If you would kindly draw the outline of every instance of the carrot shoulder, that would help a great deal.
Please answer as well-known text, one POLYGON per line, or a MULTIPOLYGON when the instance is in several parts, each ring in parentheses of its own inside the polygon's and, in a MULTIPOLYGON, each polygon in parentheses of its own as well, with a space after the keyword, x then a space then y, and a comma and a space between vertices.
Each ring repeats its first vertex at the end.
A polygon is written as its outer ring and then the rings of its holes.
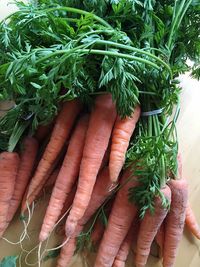
POLYGON ((64 103, 63 107, 58 116, 53 129, 50 140, 41 159, 34 175, 29 185, 27 193, 27 200, 29 203, 29 198, 34 199, 34 195, 37 190, 39 185, 44 185, 48 177, 49 171, 52 165, 61 151, 70 133, 76 118, 80 111, 81 107, 79 101, 75 100, 64 103))
POLYGON ((121 187, 118 192, 114 201, 114 203, 108 220, 108 224, 104 233, 103 238, 101 241, 96 260, 95 267, 110 267, 113 263, 123 241, 127 234, 133 220, 137 213, 137 207, 133 203, 129 202, 128 196, 129 188, 134 187, 138 184, 136 177, 131 177, 131 172, 127 169, 123 176, 121 182, 121 187))
POLYGON ((115 182, 118 178, 120 172, 124 164, 125 160, 125 155, 127 151, 129 145, 130 139, 134 131, 137 122, 140 116, 140 107, 138 104, 135 109, 131 117, 127 117, 124 119, 122 119, 118 116, 116 121, 114 127, 112 135, 112 140, 110 158, 109 165, 110 177, 113 182, 115 182))
MULTIPOLYGON (((136 263, 136 267, 144 267, 146 264, 150 251, 151 245, 156 235, 156 234, 160 227, 168 212, 168 210, 162 206, 162 200, 159 196, 155 198, 155 211, 153 215, 148 209, 144 217, 141 222, 139 231, 138 236, 137 242, 136 263)), ((171 192, 170 188, 166 185, 161 191, 168 200, 170 203, 171 201, 171 192)))
POLYGON ((2 152, 0 155, 0 208, 0 236, 1 238, 7 226, 7 218, 9 209, 10 201, 12 197, 14 190, 15 182, 19 165, 20 161, 18 154, 13 152, 2 152))
POLYGON ((27 186, 31 176, 34 166, 38 150, 38 143, 36 139, 32 137, 27 137, 23 140, 22 145, 22 150, 20 163, 16 179, 14 191, 12 198, 10 202, 9 211, 7 217, 7 225, 11 221, 17 210, 21 202, 22 198, 27 186))
POLYGON ((84 226, 89 220, 92 216, 103 203, 106 199, 108 196, 112 194, 112 187, 111 189, 112 184, 109 178, 109 171, 107 167, 106 167, 98 174, 97 178, 92 194, 90 202, 86 211, 83 217, 78 223, 74 232, 68 243, 64 246, 62 247, 60 255, 57 263, 57 267, 65 267, 70 261, 75 251, 76 247, 76 239, 77 237, 81 232, 84 226))
POLYGON ((169 186, 171 190, 172 194, 172 198, 170 210, 166 218, 165 229, 165 239, 164 243, 163 262, 163 266, 166 267, 170 267, 174 266, 174 264, 177 252, 178 246, 182 237, 182 236, 185 220, 187 203, 188 199, 188 187, 187 183, 185 179, 180 179, 182 180, 172 180, 169 182, 169 186))
POLYGON ((112 96, 110 94, 106 94, 97 97, 95 102, 95 106, 90 118, 88 130, 86 135, 86 139, 81 162, 80 169, 77 191, 75 197, 70 213, 67 220, 66 227, 66 235, 70 236, 74 231, 78 221, 82 218, 88 206, 91 196, 98 172, 101 166, 102 161, 105 153, 108 146, 112 130, 116 117, 116 110, 115 105, 112 100, 112 96))

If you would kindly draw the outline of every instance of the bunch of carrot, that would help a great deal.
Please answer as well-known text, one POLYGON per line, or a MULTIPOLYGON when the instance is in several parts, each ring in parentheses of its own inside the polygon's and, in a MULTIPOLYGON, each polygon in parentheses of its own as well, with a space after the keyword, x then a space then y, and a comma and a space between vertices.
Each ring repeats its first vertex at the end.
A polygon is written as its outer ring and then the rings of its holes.
POLYGON ((62 216, 69 211, 65 224, 64 239, 57 265, 59 267, 67 266, 76 250, 76 242, 88 221, 108 202, 112 202, 109 213, 107 224, 103 225, 97 221, 92 234, 90 239, 95 243, 100 243, 94 267, 119 267, 124 265, 134 240, 136 244, 136 255, 135 262, 137 267, 144 267, 147 261, 154 238, 159 245, 164 267, 170 267, 174 266, 178 245, 182 236, 184 224, 186 223, 191 231, 196 237, 200 239, 200 230, 188 202, 188 190, 186 180, 182 178, 181 162, 179 157, 179 175, 174 177, 161 188, 162 195, 155 195, 154 204, 154 212, 147 210, 143 218, 139 218, 139 209, 136 203, 131 203, 128 197, 129 189, 140 186, 140 179, 134 173, 132 166, 123 170, 127 150, 137 123, 140 119, 141 110, 138 104, 130 117, 120 118, 117 114, 115 104, 110 93, 97 96, 93 107, 90 113, 85 112, 82 103, 77 99, 64 103, 52 127, 48 126, 38 130, 35 137, 27 136, 22 141, 20 155, 16 152, 1 152, 0 157, 0 202, 2 208, 0 212, 0 232, 1 238, 12 220, 17 210, 21 205, 21 214, 25 214, 28 207, 39 198, 41 191, 48 186, 53 187, 51 195, 39 236, 39 242, 47 240, 62 216), (46 139, 50 131, 50 138, 43 151, 39 153, 39 143, 46 139), (163 197, 169 202, 169 207, 163 206, 163 197))

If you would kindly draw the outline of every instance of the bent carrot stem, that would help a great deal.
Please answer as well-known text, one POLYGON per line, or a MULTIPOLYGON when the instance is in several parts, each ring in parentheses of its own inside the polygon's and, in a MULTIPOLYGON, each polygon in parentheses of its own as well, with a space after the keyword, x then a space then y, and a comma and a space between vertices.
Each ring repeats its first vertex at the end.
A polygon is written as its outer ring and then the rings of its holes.
MULTIPOLYGON (((137 244, 136 261, 136 266, 139 267, 144 267, 146 264, 150 251, 151 245, 155 237, 157 232, 166 216, 168 211, 166 207, 165 209, 163 206, 161 197, 157 196, 155 199, 155 211, 153 215, 148 209, 144 217, 141 222, 139 231, 138 236, 137 244)), ((162 189, 161 190, 164 196, 168 199, 169 203, 171 202, 171 191, 170 189, 167 185, 162 189)))
POLYGON ((129 188, 138 185, 137 178, 132 176, 132 175, 128 168, 123 175, 121 182, 121 187, 117 193, 108 221, 108 224, 100 244, 95 263, 94 267, 105 267, 112 266, 116 256, 122 243, 127 234, 133 220, 137 213, 137 207, 133 203, 129 202, 128 195, 129 188))
POLYGON ((138 221, 134 219, 134 220, 130 228, 126 237, 121 245, 116 257, 112 266, 113 267, 125 267, 125 264, 134 239, 137 233, 136 234, 137 226, 136 227, 135 223, 138 223, 138 221))
POLYGON ((16 178, 18 169, 20 163, 20 159, 17 153, 13 152, 2 152, 0 155, 0 171, 1 169, 0 178, 0 229, 0 236, 1 238, 7 226, 7 218, 9 209, 10 201, 13 195, 15 183, 16 178))
POLYGON ((189 230, 196 238, 200 239, 200 228, 198 224, 193 211, 189 203, 187 203, 186 216, 185 223, 189 230))
POLYGON ((106 198, 112 194, 111 186, 112 184, 109 178, 109 171, 107 167, 106 167, 98 174, 97 178, 92 194, 90 202, 86 211, 83 217, 78 223, 78 224, 74 233, 67 244, 63 247, 62 247, 60 255, 57 263, 57 267, 64 267, 68 265, 75 251, 76 247, 76 239, 77 237, 81 232, 84 226, 92 216, 103 203, 106 199, 106 198))
POLYGON ((34 166, 38 150, 38 143, 36 139, 32 137, 27 137, 22 141, 23 150, 21 154, 21 158, 19 167, 16 179, 14 191, 12 198, 10 202, 9 211, 7 217, 7 223, 8 225, 14 216, 19 206, 31 176, 34 166))
POLYGON ((52 132, 50 140, 40 161, 37 168, 35 173, 29 185, 27 193, 27 201, 29 201, 30 197, 33 202, 35 198, 35 191, 38 192, 38 187, 42 182, 43 186, 48 178, 48 173, 51 167, 61 151, 64 145, 70 134, 72 128, 74 124, 76 118, 80 111, 81 106, 78 100, 74 100, 64 103, 64 104, 56 120, 55 125, 52 132))
POLYGON ((116 117, 116 111, 115 104, 113 103, 111 94, 106 94, 97 97, 95 101, 95 106, 90 118, 85 144, 83 152, 83 156, 81 161, 79 177, 78 183, 77 190, 71 210, 66 223, 66 236, 70 236, 74 231, 78 221, 82 218, 88 206, 91 196, 98 172, 101 166, 102 161, 105 153, 108 146, 112 130, 116 117))
POLYGON ((169 182, 169 186, 171 190, 172 194, 172 200, 170 210, 166 218, 165 231, 164 251, 163 254, 163 266, 166 267, 170 267, 174 266, 174 264, 177 252, 178 246, 181 240, 185 221, 187 203, 188 199, 188 187, 187 183, 185 179, 180 179, 182 180, 172 180, 169 182))
POLYGON ((64 203, 74 184, 78 176, 80 164, 82 158, 84 143, 89 121, 89 115, 84 115, 86 116, 81 117, 79 121, 71 138, 66 155, 63 162, 62 166, 56 181, 45 216, 43 222, 39 237, 39 240, 42 242, 47 239, 47 238, 58 218, 62 210, 64 203))
POLYGON ((134 131, 136 124, 139 119, 141 110, 139 105, 137 105, 131 117, 127 117, 124 119, 122 119, 118 116, 116 121, 114 127, 112 135, 112 140, 110 157, 109 166, 110 175, 110 179, 114 182, 118 179, 119 174, 124 164, 125 160, 125 155, 127 151, 129 144, 130 139, 134 131))

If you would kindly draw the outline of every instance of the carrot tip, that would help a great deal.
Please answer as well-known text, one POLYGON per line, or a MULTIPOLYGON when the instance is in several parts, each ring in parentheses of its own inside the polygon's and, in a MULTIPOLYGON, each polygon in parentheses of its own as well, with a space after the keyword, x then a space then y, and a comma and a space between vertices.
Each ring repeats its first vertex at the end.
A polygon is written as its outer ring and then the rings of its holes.
POLYGON ((72 219, 68 219, 66 223, 65 230, 65 235, 68 237, 72 236, 75 231, 77 225, 77 221, 76 221, 72 219))

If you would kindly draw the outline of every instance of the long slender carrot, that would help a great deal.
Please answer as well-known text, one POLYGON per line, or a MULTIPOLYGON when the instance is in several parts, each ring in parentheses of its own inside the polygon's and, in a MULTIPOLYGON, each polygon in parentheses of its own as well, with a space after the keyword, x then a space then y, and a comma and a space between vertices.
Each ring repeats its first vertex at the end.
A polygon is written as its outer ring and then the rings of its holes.
POLYGON ((163 254, 164 245, 165 231, 165 223, 163 222, 160 227, 155 237, 155 240, 156 242, 159 247, 159 258, 162 258, 163 254))
POLYGON ((31 176, 34 166, 38 150, 38 144, 37 140, 33 137, 27 137, 23 140, 22 144, 23 148, 22 152, 20 156, 21 158, 17 176, 16 179, 14 192, 12 198, 10 202, 9 209, 7 217, 7 223, 8 225, 14 216, 19 206, 26 188, 31 176))
POLYGON ((55 184, 51 197, 44 219, 39 237, 39 239, 42 243, 47 238, 58 218, 62 210, 65 200, 70 192, 78 176, 79 172, 80 165, 82 157, 84 144, 89 121, 89 115, 84 115, 86 116, 81 117, 79 121, 71 138, 65 158, 55 184))
POLYGON ((200 228, 198 224, 193 211, 189 203, 187 203, 186 216, 185 223, 189 230, 196 238, 200 239, 200 228))
MULTIPOLYGON (((150 251, 151 245, 154 239, 159 228, 166 216, 168 212, 168 210, 167 209, 163 207, 161 197, 156 197, 155 200, 155 213, 153 214, 152 215, 148 209, 144 217, 141 222, 139 231, 138 236, 137 245, 136 262, 136 266, 139 267, 144 267, 146 264, 150 251)), ((166 185, 163 189, 161 189, 162 192, 169 202, 171 201, 171 192, 170 188, 166 185)))
POLYGON ((51 166, 61 151, 65 143, 68 138, 75 121, 75 120, 81 109, 81 105, 78 100, 74 100, 64 103, 64 104, 56 120, 55 125, 52 132, 50 140, 46 148, 42 158, 40 161, 33 178, 32 179, 29 185, 27 193, 27 200, 29 203, 29 198, 33 196, 34 196, 35 189, 37 191, 38 186, 42 181, 43 185, 48 178, 48 172, 51 167, 51 166))
POLYGON ((118 192, 114 201, 114 203, 108 220, 108 224, 103 236, 97 255, 96 261, 94 267, 111 267, 122 243, 127 234, 133 220, 137 213, 137 207, 133 203, 129 202, 128 196, 129 188, 134 187, 138 184, 137 178, 132 176, 130 171, 128 168, 123 175, 121 182, 122 187, 118 192))
POLYGON ((107 167, 105 167, 98 175, 92 194, 90 202, 86 211, 82 219, 79 221, 75 231, 69 241, 66 245, 62 247, 60 255, 57 263, 57 267, 66 267, 69 263, 73 255, 76 248, 76 238, 80 233, 82 230, 84 226, 92 216, 103 203, 106 199, 108 196, 112 194, 112 183, 109 178, 109 171, 107 167))
POLYGON ((163 266, 166 267, 172 267, 174 264, 177 252, 178 246, 182 237, 186 214, 186 210, 188 198, 188 187, 187 183, 185 179, 180 179, 182 180, 171 180, 169 183, 169 187, 171 188, 172 196, 172 200, 170 210, 166 218, 165 231, 164 251, 163 256, 163 266))
POLYGON ((125 159, 125 155, 128 148, 130 139, 134 131, 137 122, 140 116, 141 111, 139 105, 137 105, 131 117, 127 117, 124 119, 122 119, 118 116, 116 121, 114 127, 112 135, 112 141, 110 157, 109 165, 110 177, 113 182, 115 182, 118 178, 120 172, 124 164, 125 159))
POLYGON ((1 238, 7 226, 7 218, 9 209, 10 201, 13 195, 17 173, 20 161, 20 159, 17 153, 11 152, 2 152, 0 155, 0 171, 1 169, 0 176, 0 227, 0 236, 1 238))
POLYGON ((121 245, 114 262, 112 266, 113 267, 125 267, 125 264, 134 239, 137 234, 136 232, 137 228, 137 226, 135 224, 136 221, 138 224, 137 220, 134 220, 128 232, 128 233, 123 242, 121 245))
POLYGON ((77 192, 69 215, 67 219, 66 228, 66 235, 68 236, 72 235, 73 231, 74 231, 78 221, 82 218, 86 210, 89 203, 98 172, 101 166, 102 160, 108 146, 112 130, 116 117, 116 111, 115 104, 113 103, 111 94, 106 94, 97 97, 95 103, 95 107, 91 115, 84 148, 83 153, 83 157, 81 162, 77 192))

